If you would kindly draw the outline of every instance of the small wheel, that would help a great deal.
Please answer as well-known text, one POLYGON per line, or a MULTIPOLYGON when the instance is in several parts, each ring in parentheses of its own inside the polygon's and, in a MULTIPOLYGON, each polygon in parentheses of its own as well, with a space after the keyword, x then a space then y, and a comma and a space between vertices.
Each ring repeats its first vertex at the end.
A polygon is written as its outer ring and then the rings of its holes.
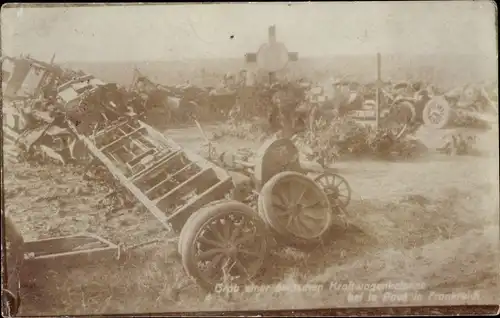
POLYGON ((351 198, 351 189, 346 179, 339 175, 338 174, 326 172, 316 177, 314 181, 320 185, 327 196, 329 200, 332 207, 340 206, 343 210, 346 208, 350 202, 351 198))
POLYGON ((183 265, 187 273, 197 281, 201 287, 212 292, 216 284, 228 282, 238 285, 250 282, 260 271, 267 255, 267 240, 265 224, 251 208, 244 204, 236 201, 229 200, 205 207, 191 216, 181 230, 179 242, 179 247, 183 265))
POLYGON ((264 186, 259 196, 259 212, 271 228, 290 242, 300 244, 314 243, 318 242, 331 226, 332 222, 331 206, 323 190, 310 178, 300 173, 287 171, 279 173, 269 180, 264 186))
POLYGON ((429 100, 424 108, 422 116, 425 125, 438 129, 442 129, 449 125, 450 121, 451 121, 452 111, 447 101, 442 97, 436 97, 430 100, 429 100))

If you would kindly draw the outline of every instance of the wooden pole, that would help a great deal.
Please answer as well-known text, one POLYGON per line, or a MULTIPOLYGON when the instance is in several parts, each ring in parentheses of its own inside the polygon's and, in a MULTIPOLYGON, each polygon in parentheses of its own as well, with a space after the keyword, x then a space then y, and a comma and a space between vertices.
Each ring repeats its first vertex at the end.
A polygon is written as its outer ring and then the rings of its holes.
POLYGON ((380 111, 380 90, 382 85, 381 76, 381 57, 380 53, 377 53, 377 73, 376 94, 376 128, 379 129, 380 111))
POLYGON ((270 25, 268 29, 268 41, 271 45, 272 44, 276 43, 276 26, 274 25, 270 25))
POLYGON ((50 64, 53 65, 55 60, 56 53, 54 51, 54 53, 51 59, 50 64))
POLYGON ((269 72, 269 83, 271 86, 274 82, 275 84, 276 79, 276 75, 275 72, 269 72))
MULTIPOLYGON (((268 42, 269 44, 273 44, 276 43, 276 27, 275 25, 271 25, 268 29, 268 42)), ((269 84, 272 85, 276 80, 276 74, 273 72, 269 72, 269 84)))

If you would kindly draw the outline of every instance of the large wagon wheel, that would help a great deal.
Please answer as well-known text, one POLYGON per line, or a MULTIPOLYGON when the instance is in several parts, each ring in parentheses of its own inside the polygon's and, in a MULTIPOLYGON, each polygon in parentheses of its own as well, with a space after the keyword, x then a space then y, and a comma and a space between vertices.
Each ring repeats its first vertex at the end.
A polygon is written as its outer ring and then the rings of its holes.
POLYGON ((193 214, 182 228, 179 241, 179 248, 183 265, 187 273, 197 281, 201 287, 209 291, 213 291, 214 286, 219 283, 244 284, 253 279, 260 271, 267 255, 267 241, 265 224, 253 210, 245 204, 235 201, 222 201, 216 204, 212 204, 193 214))
POLYGON ((327 196, 332 207, 339 207, 343 209, 347 207, 350 202, 351 198, 351 189, 346 179, 339 175, 334 173, 326 172, 314 178, 314 181, 320 185, 327 196))
POLYGON ((435 97, 429 100, 424 108, 422 116, 424 124, 431 127, 438 129, 442 129, 449 125, 452 119, 452 110, 449 104, 444 97, 435 97))
POLYGON ((332 223, 331 206, 327 197, 319 185, 318 185, 310 178, 300 173, 288 171, 279 173, 269 180, 264 186, 259 196, 259 212, 269 225, 273 229, 285 239, 292 243, 303 244, 318 242, 327 231, 332 223))

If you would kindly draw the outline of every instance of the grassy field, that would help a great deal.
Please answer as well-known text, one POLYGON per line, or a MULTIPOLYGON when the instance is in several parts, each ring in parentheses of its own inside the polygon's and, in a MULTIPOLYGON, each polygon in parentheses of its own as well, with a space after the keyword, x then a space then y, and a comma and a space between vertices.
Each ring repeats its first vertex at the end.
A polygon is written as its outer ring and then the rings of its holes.
MULTIPOLYGON (((224 295, 204 292, 184 274, 176 248, 155 218, 138 205, 114 210, 110 202, 98 203, 110 189, 109 185, 93 180, 81 181, 79 167, 41 166, 22 164, 11 164, 5 167, 5 204, 27 240, 90 231, 125 247, 158 238, 166 242, 126 253, 122 259, 71 268, 52 268, 35 274, 29 285, 23 289, 23 315, 77 315, 212 310, 300 309, 304 308, 427 305, 498 303, 499 288, 498 281, 498 150, 493 145, 498 141, 497 132, 481 135, 481 156, 448 157, 430 153, 415 161, 390 163, 386 162, 362 161, 339 163, 338 168, 353 187, 353 200, 348 209, 347 226, 339 225, 325 243, 304 253, 285 247, 274 250, 267 261, 261 288, 224 295), (344 284, 386 284, 400 282, 415 285, 399 291, 389 288, 376 292, 378 299, 355 299, 361 292, 336 288, 344 284), (469 291, 477 292, 467 300, 445 299, 443 295, 469 291), (313 286, 308 291, 299 291, 292 286, 313 286), (415 293, 423 298, 412 298, 415 293)), ((195 128, 184 128, 168 132, 172 138, 192 149, 198 149, 203 141, 195 128)), ((236 147, 234 138, 221 137, 219 143, 236 147)), ((236 144, 254 149, 260 143, 254 140, 236 144)), ((206 127, 209 134, 221 130, 220 126, 206 127)))

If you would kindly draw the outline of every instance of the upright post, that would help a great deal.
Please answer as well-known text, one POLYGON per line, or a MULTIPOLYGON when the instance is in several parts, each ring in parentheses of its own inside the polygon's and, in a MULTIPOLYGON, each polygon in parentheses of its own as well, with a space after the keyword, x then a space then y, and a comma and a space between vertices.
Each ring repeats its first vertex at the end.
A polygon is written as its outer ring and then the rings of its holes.
POLYGON ((379 129, 380 111, 380 101, 381 99, 380 92, 382 84, 381 75, 381 57, 380 53, 377 53, 377 69, 376 98, 376 128, 379 129))
POLYGON ((276 80, 276 73, 274 72, 270 72, 268 73, 269 75, 269 84, 272 85, 276 80))
POLYGON ((270 25, 268 29, 268 43, 272 43, 272 44, 277 42, 276 33, 276 26, 274 25, 270 25))
MULTIPOLYGON (((275 44, 277 40, 276 39, 276 27, 275 25, 271 25, 268 29, 268 43, 271 44, 275 44)), ((274 72, 269 72, 269 84, 271 85, 275 82, 276 78, 276 73, 274 72)))

